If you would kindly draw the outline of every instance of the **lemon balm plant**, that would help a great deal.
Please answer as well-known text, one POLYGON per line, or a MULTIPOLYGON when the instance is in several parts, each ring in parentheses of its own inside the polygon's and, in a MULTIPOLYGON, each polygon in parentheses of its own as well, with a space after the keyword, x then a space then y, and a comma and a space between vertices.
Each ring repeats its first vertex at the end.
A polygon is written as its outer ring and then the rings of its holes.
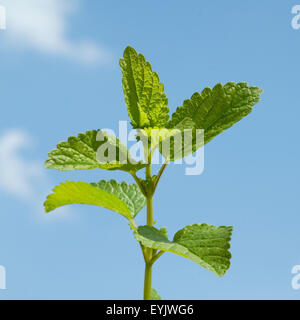
POLYGON ((229 251, 232 231, 232 227, 210 225, 205 223, 186 226, 175 234, 173 240, 169 240, 166 228, 159 229, 154 226, 153 199, 159 181, 166 167, 170 162, 195 152, 205 144, 250 113, 254 105, 259 101, 262 90, 257 87, 252 87, 245 83, 230 82, 224 85, 218 84, 212 89, 206 88, 200 93, 196 92, 179 107, 170 119, 167 99, 163 85, 149 63, 131 47, 127 47, 120 62, 123 75, 122 85, 129 116, 133 128, 137 130, 137 140, 142 141, 145 157, 144 161, 135 161, 126 147, 116 138, 101 130, 94 130, 71 137, 65 142, 58 143, 57 148, 50 152, 45 164, 46 168, 62 170, 85 170, 98 169, 127 171, 133 178, 135 183, 118 182, 114 180, 92 183, 68 181, 56 186, 45 202, 45 211, 49 212, 61 206, 72 204, 84 204, 100 206, 116 212, 126 218, 141 249, 145 261, 144 300, 160 299, 159 295, 152 287, 152 269, 155 262, 167 251, 189 259, 219 276, 223 276, 230 266, 231 255, 229 251), (152 158, 155 150, 159 150, 165 160, 156 176, 151 171, 152 158), (134 219, 145 205, 147 209, 147 225, 137 226, 134 219), (187 144, 184 133, 187 129, 193 135, 187 144), (164 153, 163 143, 169 141, 169 154, 164 153), (175 136, 181 136, 180 145, 175 145, 175 136), (199 143, 197 137, 200 128, 203 136, 199 143), (138 175, 143 169, 145 176, 138 175))

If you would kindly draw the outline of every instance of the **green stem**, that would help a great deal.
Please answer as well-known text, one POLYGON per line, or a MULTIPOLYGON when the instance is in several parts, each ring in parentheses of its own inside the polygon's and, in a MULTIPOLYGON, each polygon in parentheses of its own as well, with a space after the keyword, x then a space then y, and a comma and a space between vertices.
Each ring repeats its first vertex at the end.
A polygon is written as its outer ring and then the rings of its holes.
POLYGON ((149 226, 153 226, 153 201, 152 197, 148 197, 150 198, 147 198, 147 225, 149 226))
POLYGON ((152 265, 153 265, 156 260, 164 254, 164 251, 159 251, 158 253, 153 256, 150 262, 152 265))
MULTIPOLYGON (((147 191, 147 225, 152 226, 153 226, 153 193, 152 186, 150 186, 150 187, 147 191)), ((151 164, 148 164, 146 168, 146 179, 151 180, 151 164)))
POLYGON ((153 193, 154 193, 156 189, 162 175, 164 171, 168 164, 168 161, 166 161, 162 166, 158 174, 154 184, 153 193))
POLYGON ((144 196, 147 196, 146 191, 140 180, 135 173, 131 173, 132 176, 138 185, 140 189, 144 196))
POLYGON ((150 263, 146 263, 145 270, 144 288, 144 300, 151 300, 152 281, 152 264, 150 263))
MULTIPOLYGON (((144 300, 151 300, 152 280, 152 263, 148 262, 152 259, 153 254, 153 250, 151 248, 147 248, 146 253, 147 259, 145 262, 146 266, 145 267, 144 291, 144 300)), ((150 186, 147 191, 147 225, 149 226, 153 226, 153 201, 152 197, 153 193, 152 186, 150 186)), ((150 181, 151 179, 151 162, 149 162, 146 168, 146 179, 150 181)), ((148 151, 148 157, 149 155, 149 149, 148 151)))

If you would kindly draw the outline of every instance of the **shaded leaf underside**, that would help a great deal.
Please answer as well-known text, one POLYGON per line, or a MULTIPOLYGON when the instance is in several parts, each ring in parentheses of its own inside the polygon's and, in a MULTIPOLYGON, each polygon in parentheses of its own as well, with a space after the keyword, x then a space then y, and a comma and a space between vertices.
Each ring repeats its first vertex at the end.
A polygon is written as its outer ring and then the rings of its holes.
POLYGON ((147 226, 140 226, 135 233, 135 238, 145 246, 154 249, 171 252, 192 260, 206 269, 213 272, 219 276, 223 276, 229 267, 231 255, 229 251, 232 231, 232 227, 217 227, 206 224, 195 224, 186 227, 176 233, 172 242, 168 240, 164 233, 153 227, 147 226))

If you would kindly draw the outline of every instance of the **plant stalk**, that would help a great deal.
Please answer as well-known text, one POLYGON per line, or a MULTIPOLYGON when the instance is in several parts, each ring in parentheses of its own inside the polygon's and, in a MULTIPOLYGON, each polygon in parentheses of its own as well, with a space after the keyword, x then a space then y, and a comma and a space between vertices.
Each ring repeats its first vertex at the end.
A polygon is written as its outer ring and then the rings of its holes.
POLYGON ((144 289, 144 300, 151 300, 152 281, 152 266, 154 266, 150 263, 146 263, 145 268, 145 272, 144 289))
MULTIPOLYGON (((153 226, 153 193, 152 186, 150 186, 147 191, 147 225, 149 226, 153 226)), ((146 179, 151 180, 151 164, 148 164, 146 168, 146 179)))
MULTIPOLYGON (((144 289, 144 300, 151 300, 152 282, 152 265, 154 265, 150 262, 152 258, 153 252, 152 248, 147 248, 146 251, 147 259, 145 262, 145 268, 144 289)), ((153 226, 153 201, 152 194, 153 196, 152 185, 147 191, 147 225, 149 226, 153 226)), ((149 163, 146 168, 146 179, 151 180, 151 163, 149 163)))
POLYGON ((153 201, 152 196, 148 198, 147 199, 147 225, 149 226, 153 226, 153 201))

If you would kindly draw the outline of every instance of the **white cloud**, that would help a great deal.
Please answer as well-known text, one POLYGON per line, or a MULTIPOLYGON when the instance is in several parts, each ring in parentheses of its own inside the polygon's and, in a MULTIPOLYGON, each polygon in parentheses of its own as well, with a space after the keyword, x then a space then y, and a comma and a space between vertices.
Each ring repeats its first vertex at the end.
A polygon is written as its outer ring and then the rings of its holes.
POLYGON ((28 163, 21 157, 20 152, 21 149, 32 145, 32 139, 25 133, 18 130, 12 130, 5 133, 0 139, 0 188, 5 189, 9 193, 24 199, 27 199, 32 197, 34 193, 31 182, 35 178, 41 178, 42 175, 39 164, 33 163, 28 163))
MULTIPOLYGON (((8 194, 17 200, 26 203, 31 208, 38 213, 40 217, 46 216, 43 212, 43 203, 47 193, 49 193, 53 186, 48 180, 41 161, 27 160, 22 151, 34 148, 34 142, 31 136, 22 130, 17 129, 13 129, 4 133, 0 138, 0 186, 1 194, 8 194)), ((63 217, 68 215, 69 209, 64 207, 59 209, 60 212, 58 212, 54 215, 47 215, 50 217, 63 217)))
POLYGON ((105 49, 91 41, 85 40, 78 42, 70 40, 67 35, 68 23, 68 18, 78 10, 78 0, 0 0, 2 4, 6 7, 6 31, 2 33, 5 35, 8 44, 29 47, 44 53, 63 56, 87 63, 106 63, 109 59, 109 55, 105 49))

